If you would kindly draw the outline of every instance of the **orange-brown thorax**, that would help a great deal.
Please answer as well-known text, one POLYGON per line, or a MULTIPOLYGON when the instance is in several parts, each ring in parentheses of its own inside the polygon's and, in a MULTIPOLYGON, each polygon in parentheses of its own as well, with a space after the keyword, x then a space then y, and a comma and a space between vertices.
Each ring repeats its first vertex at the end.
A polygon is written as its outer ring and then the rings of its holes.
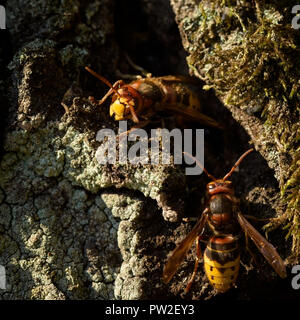
POLYGON ((212 228, 216 231, 224 231, 229 232, 233 231, 235 226, 234 219, 234 209, 235 203, 234 190, 231 181, 225 181, 222 179, 216 179, 208 184, 207 187, 209 212, 209 221, 212 228))

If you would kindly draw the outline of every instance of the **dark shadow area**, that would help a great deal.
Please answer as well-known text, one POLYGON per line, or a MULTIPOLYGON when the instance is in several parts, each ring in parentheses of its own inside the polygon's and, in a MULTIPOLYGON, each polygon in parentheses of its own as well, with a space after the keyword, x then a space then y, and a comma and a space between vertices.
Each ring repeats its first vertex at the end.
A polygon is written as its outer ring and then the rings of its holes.
POLYGON ((171 74, 187 74, 188 70, 185 61, 186 54, 181 44, 181 40, 178 27, 175 21, 175 17, 168 0, 156 0, 152 1, 144 0, 135 0, 128 2, 121 0, 116 1, 115 25, 116 39, 120 47, 120 68, 127 72, 136 74, 135 70, 128 70, 128 63, 124 56, 125 52, 138 65, 150 72, 154 76, 159 76, 171 74))

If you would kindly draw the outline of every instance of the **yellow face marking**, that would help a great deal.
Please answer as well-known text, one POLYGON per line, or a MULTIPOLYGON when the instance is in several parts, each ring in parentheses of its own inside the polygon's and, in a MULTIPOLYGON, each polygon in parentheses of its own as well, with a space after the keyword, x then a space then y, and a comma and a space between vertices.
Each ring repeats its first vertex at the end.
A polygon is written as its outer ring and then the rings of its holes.
POLYGON ((128 101, 127 99, 123 98, 118 98, 120 99, 116 99, 110 106, 110 114, 111 118, 114 114, 115 116, 115 120, 119 121, 124 119, 126 111, 128 111, 125 109, 129 109, 129 104, 133 106, 134 106, 134 101, 132 100, 128 101))

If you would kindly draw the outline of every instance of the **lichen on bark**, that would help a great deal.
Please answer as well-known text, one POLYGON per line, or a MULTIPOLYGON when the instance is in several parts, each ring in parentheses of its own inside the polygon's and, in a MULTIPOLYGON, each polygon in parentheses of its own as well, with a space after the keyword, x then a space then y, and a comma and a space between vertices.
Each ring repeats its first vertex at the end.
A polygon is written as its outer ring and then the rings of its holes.
MULTIPOLYGON (((84 70, 86 64, 96 65, 98 72, 113 73, 119 49, 113 36, 114 1, 104 0, 90 2, 68 1, 57 2, 45 1, 30 2, 25 0, 20 2, 12 1, 7 5, 8 23, 13 51, 6 63, 5 74, 1 83, 1 91, 6 93, 2 108, 7 110, 7 119, 2 119, 6 126, 0 163, 0 264, 6 268, 6 289, 0 292, 0 299, 137 299, 150 296, 152 291, 145 292, 146 276, 150 258, 140 259, 144 239, 141 235, 140 228, 153 229, 153 235, 158 233, 159 224, 152 225, 153 220, 163 222, 162 213, 168 218, 175 219, 183 208, 183 200, 176 208, 168 203, 168 187, 165 182, 171 178, 177 189, 176 202, 185 189, 183 172, 172 166, 135 166, 131 164, 100 166, 94 156, 98 146, 94 144, 97 132, 103 127, 117 128, 117 124, 109 120, 109 111, 93 107, 87 99, 89 92, 83 92, 80 88, 90 82, 86 87, 95 88, 94 82, 84 70), (65 102, 66 111, 60 103, 65 102)), ((98 94, 103 94, 107 88, 103 88, 98 94)))

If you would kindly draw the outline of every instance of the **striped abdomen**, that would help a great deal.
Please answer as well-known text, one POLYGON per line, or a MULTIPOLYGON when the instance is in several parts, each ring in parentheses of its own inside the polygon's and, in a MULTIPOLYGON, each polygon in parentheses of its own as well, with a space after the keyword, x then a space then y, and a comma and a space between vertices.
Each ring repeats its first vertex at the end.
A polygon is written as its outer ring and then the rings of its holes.
POLYGON ((136 80, 127 85, 133 88, 138 93, 139 101, 136 105, 136 114, 139 116, 143 116, 146 118, 150 118, 158 112, 166 112, 176 115, 179 121, 182 119, 186 121, 198 122, 210 127, 222 128, 222 126, 210 117, 202 113, 202 108, 201 97, 199 94, 199 85, 193 78, 182 76, 163 76, 136 80))
POLYGON ((238 275, 240 259, 240 254, 237 240, 231 236, 214 236, 209 240, 208 244, 204 253, 204 266, 206 274, 210 282, 217 292, 224 292, 231 288, 234 284, 238 275))
POLYGON ((196 88, 192 83, 187 83, 183 81, 187 79, 182 76, 182 82, 178 81, 181 77, 177 77, 175 82, 173 76, 166 76, 164 77, 152 78, 148 78, 134 81, 131 85, 134 88, 145 98, 154 103, 156 102, 160 103, 162 107, 170 105, 179 107, 188 112, 192 114, 195 112, 201 112, 201 105, 198 94, 196 88))

